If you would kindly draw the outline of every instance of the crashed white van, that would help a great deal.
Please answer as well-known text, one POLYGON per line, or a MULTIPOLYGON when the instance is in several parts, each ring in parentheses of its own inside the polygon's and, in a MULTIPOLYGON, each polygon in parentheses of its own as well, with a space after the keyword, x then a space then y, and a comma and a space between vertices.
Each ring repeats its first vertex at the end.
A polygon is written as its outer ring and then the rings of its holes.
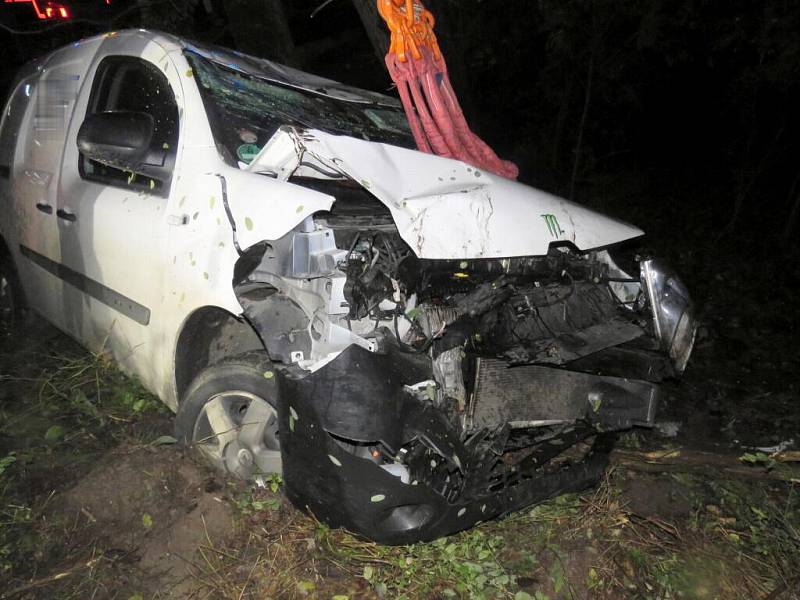
POLYGON ((65 47, 28 66, 20 75, 3 112, 0 136, 0 298, 6 318, 24 304, 93 350, 105 350, 175 411, 179 440, 195 446, 218 468, 244 478, 281 470, 292 502, 333 526, 342 526, 383 543, 403 543, 435 538, 556 494, 590 485, 601 475, 615 431, 653 424, 660 380, 681 374, 692 350, 695 324, 689 296, 677 277, 657 259, 624 262, 614 253, 618 244, 641 235, 641 230, 567 201, 459 162, 415 151, 400 105, 392 98, 347 87, 263 60, 139 29, 104 35, 65 47))

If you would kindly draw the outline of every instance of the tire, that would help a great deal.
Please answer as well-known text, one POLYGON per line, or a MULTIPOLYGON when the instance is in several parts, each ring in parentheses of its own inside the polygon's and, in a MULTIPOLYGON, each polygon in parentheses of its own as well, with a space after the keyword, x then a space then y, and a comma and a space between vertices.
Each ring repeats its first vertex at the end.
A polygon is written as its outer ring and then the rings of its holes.
POLYGON ((23 291, 16 272, 9 256, 3 252, 0 246, 0 335, 8 335, 23 323, 25 303, 23 291))
POLYGON ((250 479, 261 474, 281 473, 281 459, 278 432, 278 389, 271 362, 265 351, 252 351, 223 360, 205 369, 191 383, 177 412, 175 426, 176 439, 185 446, 194 448, 219 471, 243 479, 250 479))

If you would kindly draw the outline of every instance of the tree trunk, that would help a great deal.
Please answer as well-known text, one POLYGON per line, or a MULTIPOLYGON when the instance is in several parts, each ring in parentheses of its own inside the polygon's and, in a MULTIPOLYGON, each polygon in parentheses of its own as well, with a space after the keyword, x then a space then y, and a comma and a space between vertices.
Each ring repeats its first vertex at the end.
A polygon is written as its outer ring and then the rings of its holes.
POLYGON ((301 61, 295 46, 282 0, 224 0, 223 4, 228 18, 229 29, 238 49, 242 52, 271 60, 294 67, 301 67, 301 61))
POLYGON ((572 91, 575 79, 574 72, 570 69, 570 73, 562 95, 562 99, 557 116, 555 124, 555 128, 551 150, 551 169, 556 178, 560 172, 561 156, 560 158, 561 144, 567 119, 569 112, 572 91))
MULTIPOLYGON (((744 208, 745 202, 748 198, 752 189, 757 181, 765 171, 781 137, 785 128, 785 122, 778 131, 768 147, 765 151, 755 169, 746 169, 744 165, 749 154, 751 143, 752 142, 748 141, 743 162, 743 166, 739 173, 739 182, 734 203, 734 208, 731 216, 727 224, 717 237, 717 241, 725 235, 733 232, 738 222, 740 216, 744 208)), ((755 126, 752 127, 750 138, 751 140, 755 138, 756 132, 755 126)))
POLYGON ((352 0, 353 4, 359 15, 378 59, 382 66, 384 63, 384 58, 389 48, 389 32, 385 23, 379 14, 376 0, 352 0))
POLYGON ((573 200, 578 173, 584 135, 588 113, 591 101, 595 59, 593 53, 590 56, 587 79, 586 83, 583 109, 580 121, 576 145, 569 192, 569 200, 573 200))
POLYGON ((800 185, 797 184, 800 182, 800 174, 797 178, 790 193, 793 194, 793 202, 791 208, 782 236, 782 242, 785 248, 790 245, 796 234, 797 227, 800 216, 800 185))

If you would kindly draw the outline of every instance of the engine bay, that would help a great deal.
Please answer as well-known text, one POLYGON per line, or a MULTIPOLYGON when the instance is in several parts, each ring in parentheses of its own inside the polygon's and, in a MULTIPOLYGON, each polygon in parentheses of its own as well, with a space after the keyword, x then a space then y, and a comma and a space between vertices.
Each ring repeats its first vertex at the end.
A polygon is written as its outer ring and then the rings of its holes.
MULTIPOLYGON (((280 240, 260 246, 237 270, 246 272, 236 287, 247 316, 267 332, 267 346, 274 358, 314 372, 352 343, 374 352, 385 352, 388 345, 401 352, 430 357, 433 380, 418 387, 461 428, 468 427, 470 406, 477 390, 480 361, 492 360, 506 368, 533 365, 564 367, 591 356, 601 356, 604 350, 631 344, 645 349, 652 346, 648 318, 642 308, 640 281, 624 273, 605 251, 580 252, 566 243, 554 247, 544 256, 459 260, 418 258, 400 235, 388 209, 361 186, 349 180, 296 177, 291 182, 337 197, 330 211, 318 213, 280 240), (273 316, 279 304, 283 322, 276 322, 273 316)), ((585 371, 603 373, 587 364, 585 371)))

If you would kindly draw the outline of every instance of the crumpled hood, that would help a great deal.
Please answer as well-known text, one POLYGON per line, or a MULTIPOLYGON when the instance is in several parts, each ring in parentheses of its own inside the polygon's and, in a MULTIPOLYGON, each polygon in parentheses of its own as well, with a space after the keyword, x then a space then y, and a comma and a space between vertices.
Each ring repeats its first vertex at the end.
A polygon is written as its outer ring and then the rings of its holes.
POLYGON ((267 172, 285 180, 292 174, 319 176, 319 170, 332 171, 348 176, 366 188, 389 208, 402 237, 420 259, 468 259, 544 255, 552 242, 569 241, 582 251, 602 247, 642 235, 642 230, 559 197, 478 169, 459 161, 393 146, 312 130, 299 131, 292 128, 281 128, 249 166, 249 171, 267 172), (318 166, 317 170, 306 167, 309 163, 318 166))

